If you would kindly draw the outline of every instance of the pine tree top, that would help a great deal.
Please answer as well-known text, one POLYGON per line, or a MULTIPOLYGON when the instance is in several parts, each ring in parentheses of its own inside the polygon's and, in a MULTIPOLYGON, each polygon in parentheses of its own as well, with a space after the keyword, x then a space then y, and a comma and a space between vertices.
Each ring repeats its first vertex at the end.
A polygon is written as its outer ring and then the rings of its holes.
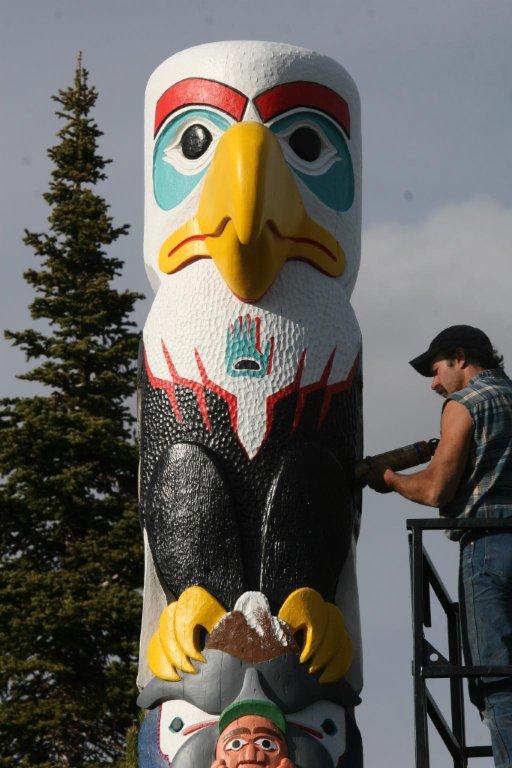
POLYGON ((135 324, 130 318, 134 304, 141 294, 129 291, 118 291, 111 283, 121 272, 123 261, 107 254, 105 248, 127 233, 128 225, 114 227, 106 201, 94 191, 95 184, 106 178, 105 169, 109 162, 98 153, 98 140, 102 134, 91 115, 97 99, 97 90, 88 84, 88 74, 79 55, 73 85, 58 92, 53 98, 58 105, 56 113, 63 124, 57 133, 58 143, 47 151, 53 164, 49 191, 42 195, 50 207, 48 233, 25 232, 24 241, 42 261, 41 267, 27 270, 23 277, 35 288, 36 296, 29 308, 34 320, 46 319, 50 328, 50 333, 32 329, 19 332, 6 331, 6 337, 26 352, 27 359, 45 360, 38 367, 19 377, 41 383, 66 396, 100 397, 102 392, 115 401, 125 399, 133 390, 128 368, 135 324))
POLYGON ((48 151, 53 165, 49 189, 44 197, 50 208, 47 233, 26 232, 24 242, 34 250, 38 263, 24 275, 36 293, 29 310, 38 327, 5 334, 36 366, 20 377, 41 383, 44 395, 5 398, 0 403, 0 768, 17 765, 29 768, 110 766, 123 752, 126 730, 135 720, 135 683, 142 574, 142 554, 136 502, 137 457, 130 400, 135 391, 138 335, 131 313, 140 294, 115 286, 123 261, 108 254, 108 247, 128 231, 128 225, 114 226, 107 203, 95 190, 109 162, 99 154, 98 141, 102 135, 91 113, 98 95, 79 56, 73 84, 54 96, 60 125, 56 145, 48 151))

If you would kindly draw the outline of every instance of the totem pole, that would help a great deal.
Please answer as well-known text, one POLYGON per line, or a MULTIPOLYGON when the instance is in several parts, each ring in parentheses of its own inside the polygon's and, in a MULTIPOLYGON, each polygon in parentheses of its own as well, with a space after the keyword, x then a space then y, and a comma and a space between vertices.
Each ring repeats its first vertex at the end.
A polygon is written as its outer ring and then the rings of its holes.
POLYGON ((361 507, 360 492, 353 483, 354 464, 362 456, 361 337, 349 298, 357 276, 360 253, 361 170, 360 106, 356 86, 345 70, 332 59, 300 48, 276 43, 231 41, 195 47, 172 56, 157 68, 147 84, 145 115, 145 262, 155 296, 144 330, 140 364, 140 504, 146 557, 138 702, 146 711, 139 741, 140 768, 234 768, 240 764, 281 768, 362 768, 362 748, 353 710, 361 688, 361 649, 355 557, 361 507))

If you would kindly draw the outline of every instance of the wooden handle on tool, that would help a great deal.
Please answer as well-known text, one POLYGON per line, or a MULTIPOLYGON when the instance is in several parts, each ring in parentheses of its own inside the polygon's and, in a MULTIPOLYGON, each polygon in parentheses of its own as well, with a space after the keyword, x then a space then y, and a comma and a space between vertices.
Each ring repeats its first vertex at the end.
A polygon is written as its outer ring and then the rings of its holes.
POLYGON ((421 441, 380 454, 374 456, 370 456, 356 463, 354 470, 354 481, 362 486, 366 485, 365 478, 370 471, 372 462, 383 465, 390 468, 395 471, 399 471, 411 468, 430 461, 435 452, 439 441, 435 438, 428 441, 421 441))

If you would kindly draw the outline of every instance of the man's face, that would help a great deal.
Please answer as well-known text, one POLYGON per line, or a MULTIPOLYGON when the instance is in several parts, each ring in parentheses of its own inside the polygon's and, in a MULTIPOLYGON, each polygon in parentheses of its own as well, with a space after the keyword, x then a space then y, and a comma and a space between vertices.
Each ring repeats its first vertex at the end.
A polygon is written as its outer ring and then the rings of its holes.
POLYGON ((440 355, 433 360, 432 369, 433 377, 432 379, 431 388, 443 397, 447 397, 448 395, 461 389, 464 387, 464 380, 463 365, 464 361, 459 359, 449 360, 440 355))
POLYGON ((283 735, 275 725, 266 718, 256 715, 247 715, 236 720, 228 726, 220 736, 216 750, 216 761, 223 760, 227 768, 237 768, 244 765, 248 768, 260 768, 264 766, 271 768, 278 768, 283 759, 288 757, 288 748, 283 735))

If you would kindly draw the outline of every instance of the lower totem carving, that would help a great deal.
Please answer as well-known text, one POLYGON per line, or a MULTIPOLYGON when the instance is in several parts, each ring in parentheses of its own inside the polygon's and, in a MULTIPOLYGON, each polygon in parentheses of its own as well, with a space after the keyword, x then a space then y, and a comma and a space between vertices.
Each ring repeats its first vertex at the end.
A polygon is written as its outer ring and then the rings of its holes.
POLYGON ((147 640, 147 662, 152 678, 144 680, 138 704, 147 711, 139 738, 139 765, 143 768, 234 768, 240 764, 281 768, 362 768, 362 745, 352 709, 359 703, 357 679, 358 652, 345 621, 346 608, 340 585, 356 596, 354 554, 360 511, 360 495, 347 480, 360 451, 360 382, 358 374, 346 389, 331 397, 328 417, 320 428, 317 424, 325 394, 319 389, 300 402, 300 422, 295 421, 300 394, 292 392, 279 403, 262 450, 250 460, 229 428, 229 413, 224 399, 207 391, 207 410, 218 429, 208 432, 200 415, 196 396, 185 386, 175 388, 174 397, 187 420, 179 424, 164 390, 154 383, 146 361, 141 364, 141 515, 146 537, 146 584, 153 584, 144 600, 152 609, 147 640), (161 598, 155 600, 155 584, 161 598))

